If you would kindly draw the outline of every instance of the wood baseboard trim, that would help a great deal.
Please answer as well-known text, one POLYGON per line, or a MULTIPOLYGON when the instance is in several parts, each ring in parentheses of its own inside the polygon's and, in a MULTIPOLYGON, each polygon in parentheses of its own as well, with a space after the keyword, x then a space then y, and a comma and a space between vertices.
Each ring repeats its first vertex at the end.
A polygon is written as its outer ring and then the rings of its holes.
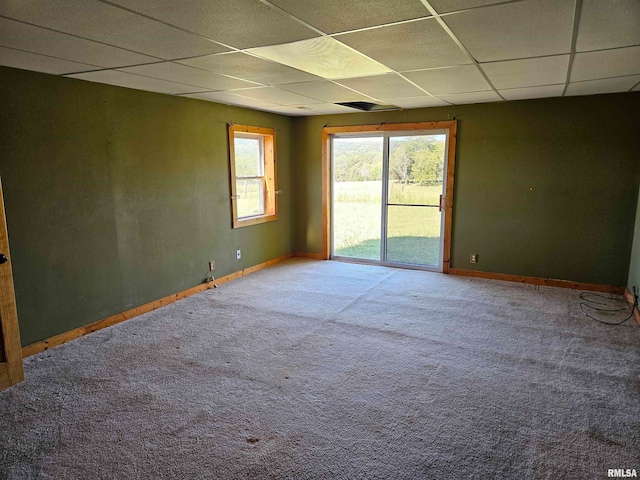
MULTIPOLYGON (((625 292, 624 293, 627 300, 630 305, 634 305, 635 303, 635 299, 633 295, 629 290, 625 288, 625 292)), ((638 310, 638 306, 636 305, 633 309, 633 311, 634 317, 639 325, 640 325, 640 311, 638 310)))
POLYGON ((212 282, 207 282, 128 310, 108 317, 87 325, 70 330, 41 341, 22 347, 22 354, 23 358, 42 352, 94 332, 114 325, 196 294, 265 268, 293 257, 295 255, 290 253, 216 279, 212 282))
POLYGON ((624 287, 619 287, 603 285, 583 283, 564 280, 550 279, 538 277, 533 277, 504 274, 452 268, 449 270, 449 274, 464 276, 521 283, 582 290, 616 294, 621 296, 624 292, 624 287))
POLYGON ((295 256, 292 252, 275 258, 259 264, 219 278, 214 281, 215 285, 221 285, 228 282, 247 275, 281 262, 294 257, 295 256))
POLYGON ((297 257, 310 258, 312 259, 323 260, 325 259, 323 255, 324 254, 318 253, 298 252, 296 252, 295 255, 297 257))

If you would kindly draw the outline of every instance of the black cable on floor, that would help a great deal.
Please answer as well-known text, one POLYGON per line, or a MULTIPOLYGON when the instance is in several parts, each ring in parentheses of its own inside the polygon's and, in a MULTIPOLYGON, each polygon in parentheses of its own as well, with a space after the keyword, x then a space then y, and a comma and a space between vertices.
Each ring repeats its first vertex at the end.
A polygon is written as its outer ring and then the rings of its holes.
MULTIPOLYGON (((633 288, 634 296, 634 303, 630 307, 628 304, 624 307, 620 308, 602 308, 596 307, 587 303, 580 303, 581 311, 589 318, 600 323, 608 325, 621 325, 630 319, 634 315, 634 310, 638 304, 635 287, 633 288), (591 316, 585 309, 585 307, 589 308, 595 311, 602 312, 618 312, 630 309, 629 315, 623 320, 615 322, 608 322, 591 316)), ((626 304, 626 300, 624 297, 618 298, 613 297, 613 295, 607 296, 597 293, 591 292, 583 292, 579 295, 581 299, 592 304, 603 305, 608 305, 608 303, 597 300, 590 300, 589 297, 595 297, 609 301, 624 301, 626 304)))

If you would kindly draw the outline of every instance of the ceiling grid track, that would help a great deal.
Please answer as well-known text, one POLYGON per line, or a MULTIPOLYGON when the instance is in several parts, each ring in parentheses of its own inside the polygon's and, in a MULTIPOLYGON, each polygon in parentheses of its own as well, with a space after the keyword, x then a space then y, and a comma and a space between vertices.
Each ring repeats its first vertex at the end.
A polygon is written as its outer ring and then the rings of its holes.
POLYGON ((569 61, 564 89, 563 88, 562 96, 566 96, 565 95, 569 87, 572 70, 576 52, 576 46, 578 34, 581 13, 582 7, 582 0, 575 0, 575 6, 572 33, 570 53, 569 61))
POLYGON ((279 12, 300 24, 311 30, 315 32, 320 36, 328 36, 327 34, 308 23, 294 15, 290 13, 284 9, 274 4, 267 0, 256 0, 259 2, 273 9, 274 10, 279 12))
POLYGON ((364 101, 410 109, 535 98, 629 92, 640 90, 640 4, 635 0, 618 0, 615 6, 584 0, 487 0, 472 2, 437 0, 374 0, 341 5, 340 0, 321 2, 290 0, 242 0, 226 3, 187 2, 179 5, 167 0, 146 3, 133 0, 87 0, 73 9, 74 0, 0 3, 0 65, 128 88, 213 101, 289 115, 310 115, 354 112, 339 104, 364 101))
MULTIPOLYGON (((449 105, 453 105, 451 103, 438 97, 438 96, 431 93, 424 88, 414 82, 401 73, 397 73, 397 76, 398 75, 406 81, 430 96, 446 103, 449 105)), ((447 68, 445 67, 440 67, 443 68, 447 68)))
POLYGON ((198 33, 175 25, 142 13, 122 6, 118 4, 111 2, 107 0, 96 0, 104 4, 139 16, 148 19, 173 28, 183 32, 191 35, 195 35, 203 39, 228 49, 232 51, 240 51, 240 49, 231 46, 214 40, 198 33))
MULTIPOLYGON (((45 30, 59 34, 68 36, 82 40, 126 51, 132 53, 158 59, 159 63, 166 60, 156 56, 148 54, 107 43, 85 37, 62 31, 20 20, 2 15, 0 15, 0 19, 4 19, 45 30)), ((65 58, 46 55, 55 58, 62 60, 74 61, 65 58)), ((10 48, 9 46, 4 48, 10 48)))
MULTIPOLYGON (((445 22, 437 13, 435 9, 431 5, 428 0, 419 0, 432 14, 436 20, 449 36, 464 53, 469 58, 491 88, 500 98, 503 102, 505 99, 499 91, 495 87, 480 65, 445 22)), ((509 3, 515 3, 514 1, 509 3)))

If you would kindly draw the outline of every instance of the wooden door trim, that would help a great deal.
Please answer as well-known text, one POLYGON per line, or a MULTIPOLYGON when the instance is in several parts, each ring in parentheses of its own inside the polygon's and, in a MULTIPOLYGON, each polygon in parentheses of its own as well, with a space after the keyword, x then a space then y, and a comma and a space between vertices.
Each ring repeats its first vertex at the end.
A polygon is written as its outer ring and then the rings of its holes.
POLYGON ((445 216, 443 254, 443 273, 449 273, 451 261, 451 244, 452 228, 453 206, 454 183, 456 142, 457 134, 457 123, 455 120, 450 122, 439 122, 442 123, 449 123, 448 130, 449 130, 448 141, 447 174, 445 197, 445 216))
POLYGON ((445 203, 443 253, 443 273, 449 273, 451 258, 451 247, 453 204, 455 160, 457 128, 457 121, 453 121, 421 122, 390 124, 326 127, 322 131, 322 259, 329 259, 331 250, 330 228, 332 219, 330 217, 331 207, 331 151, 330 147, 331 135, 344 133, 405 131, 426 130, 448 130, 447 175, 445 190, 445 203))
POLYGON ((322 259, 327 260, 330 258, 330 244, 331 240, 329 232, 330 226, 332 221, 331 216, 331 163, 331 150, 330 145, 332 132, 328 131, 328 127, 324 127, 322 133, 322 221, 322 259))
POLYGON ((0 321, 2 329, 3 346, 5 361, 1 365, 5 367, 0 372, 0 390, 24 380, 24 374, 19 329, 12 271, 11 258, 8 239, 7 228, 1 178, 0 180, 0 250, 9 260, 0 265, 0 321))

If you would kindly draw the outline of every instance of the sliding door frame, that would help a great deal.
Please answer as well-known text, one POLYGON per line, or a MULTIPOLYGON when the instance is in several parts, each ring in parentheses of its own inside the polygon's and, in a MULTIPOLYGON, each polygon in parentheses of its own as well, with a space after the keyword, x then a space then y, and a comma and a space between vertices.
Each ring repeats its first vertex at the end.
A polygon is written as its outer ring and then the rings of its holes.
POLYGON ((351 133, 392 132, 396 131, 401 132, 440 130, 446 130, 448 136, 447 169, 444 204, 443 255, 442 272, 448 274, 450 267, 452 219, 453 209, 454 175, 456 142, 457 121, 428 122, 422 122, 398 124, 385 124, 331 127, 324 127, 322 131, 322 249, 322 259, 329 259, 331 255, 331 239, 332 220, 331 216, 332 194, 331 187, 332 183, 331 160, 332 151, 331 140, 333 135, 351 133))

